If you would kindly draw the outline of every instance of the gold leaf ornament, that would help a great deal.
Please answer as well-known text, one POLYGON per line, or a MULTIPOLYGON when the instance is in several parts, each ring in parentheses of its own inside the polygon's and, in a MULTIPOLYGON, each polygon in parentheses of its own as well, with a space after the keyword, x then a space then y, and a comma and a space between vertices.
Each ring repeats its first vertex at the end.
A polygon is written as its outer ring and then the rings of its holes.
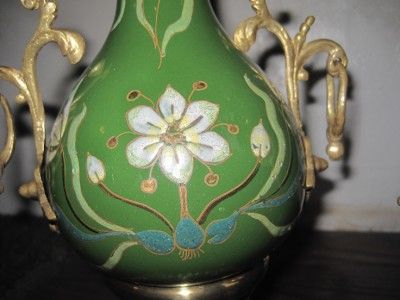
POLYGON ((44 0, 21 0, 22 3, 24 7, 31 10, 38 9, 43 2, 44 4, 44 0))
MULTIPOLYGON (((44 161, 45 143, 45 116, 44 107, 39 88, 37 78, 36 64, 38 55, 41 49, 49 43, 54 42, 58 44, 63 55, 68 57, 69 61, 74 64, 80 61, 85 51, 85 41, 79 34, 65 30, 52 29, 52 25, 57 15, 57 2, 54 0, 21 0, 23 6, 28 9, 33 10, 40 10, 40 18, 38 26, 31 39, 28 43, 24 53, 22 68, 19 70, 7 67, 0 67, 0 79, 10 82, 18 88, 18 95, 16 99, 17 103, 22 104, 27 104, 30 112, 33 126, 36 155, 36 164, 33 175, 34 179, 20 188, 20 191, 30 189, 29 197, 37 197, 45 215, 54 228, 56 220, 56 216, 50 203, 47 198, 42 178, 42 166, 44 161)), ((0 166, 4 166, 7 162, 12 153, 12 151, 5 156, 0 158, 0 166)), ((9 138, 14 138, 14 134, 11 126, 7 125, 7 130, 9 138)), ((12 119, 12 115, 7 115, 7 120, 12 119)), ((7 151, 12 148, 7 147, 7 151)))
MULTIPOLYGON (((308 74, 304 67, 308 60, 318 54, 323 53, 328 54, 326 63, 327 69, 326 79, 327 95, 327 137, 328 143, 326 151, 330 159, 335 160, 340 159, 344 153, 343 141, 346 109, 346 93, 348 85, 348 76, 347 71, 348 59, 344 50, 338 43, 327 39, 319 39, 307 42, 307 36, 315 20, 314 16, 309 16, 301 25, 298 33, 292 38, 289 33, 271 14, 267 6, 266 0, 249 0, 255 15, 240 23, 235 31, 233 40, 235 47, 243 52, 247 52, 256 40, 258 30, 265 29, 274 35, 279 41, 283 49, 285 56, 287 103, 294 117, 295 124, 302 136, 304 146, 306 146, 308 138, 304 129, 300 106, 299 81, 305 81, 309 79, 308 74)), ((313 153, 309 144, 306 155, 307 182, 315 182, 314 173, 326 168, 327 162, 318 157, 318 164, 314 164, 313 153)), ((315 186, 311 184, 305 187, 310 190, 315 186)))

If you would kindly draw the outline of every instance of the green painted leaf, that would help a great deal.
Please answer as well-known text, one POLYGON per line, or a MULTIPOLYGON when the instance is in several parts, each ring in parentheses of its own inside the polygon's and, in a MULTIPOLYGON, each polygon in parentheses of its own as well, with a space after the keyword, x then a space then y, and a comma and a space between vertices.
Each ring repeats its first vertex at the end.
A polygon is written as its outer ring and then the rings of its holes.
POLYGON ((269 177, 267 181, 259 193, 250 203, 255 203, 259 201, 268 194, 279 173, 281 172, 282 168, 286 155, 291 155, 290 151, 288 152, 287 146, 285 140, 285 135, 282 128, 279 123, 276 108, 273 102, 265 92, 264 92, 255 85, 245 73, 244 78, 247 84, 252 91, 257 95, 264 100, 265 104, 266 111, 268 119, 271 124, 272 128, 278 139, 278 154, 273 168, 269 177))
POLYGON ((116 248, 112 254, 108 259, 102 266, 103 269, 109 270, 113 269, 119 262, 121 259, 125 251, 130 248, 139 244, 135 241, 128 241, 122 243, 116 248))
POLYGON ((121 5, 118 16, 111 29, 111 31, 112 31, 118 26, 121 21, 125 11, 126 1, 127 0, 122 0, 121 5))
POLYGON ((292 224, 290 224, 286 226, 277 226, 272 223, 266 216, 256 213, 246 213, 247 215, 256 220, 257 220, 262 223, 271 234, 275 237, 284 235, 286 233, 291 230, 292 226, 292 224))
POLYGON ((166 54, 166 49, 170 40, 172 39, 172 37, 178 33, 185 31, 189 26, 191 22, 193 13, 194 5, 194 0, 184 0, 182 13, 180 18, 175 22, 173 24, 169 25, 165 32, 162 43, 162 48, 161 48, 163 58, 166 54))
POLYGON ((136 9, 137 17, 139 21, 146 30, 148 31, 152 38, 155 36, 155 33, 153 28, 148 21, 145 14, 144 7, 144 0, 137 0, 136 5, 137 5, 136 9))
POLYGON ((67 140, 67 151, 69 155, 73 171, 72 172, 72 179, 73 189, 79 204, 88 217, 96 222, 103 227, 113 231, 130 231, 129 229, 119 226, 108 221, 104 219, 95 212, 89 205, 86 200, 84 196, 81 188, 80 175, 80 166, 77 152, 76 148, 77 132, 86 115, 86 106, 84 106, 82 110, 72 121, 68 135, 67 140))

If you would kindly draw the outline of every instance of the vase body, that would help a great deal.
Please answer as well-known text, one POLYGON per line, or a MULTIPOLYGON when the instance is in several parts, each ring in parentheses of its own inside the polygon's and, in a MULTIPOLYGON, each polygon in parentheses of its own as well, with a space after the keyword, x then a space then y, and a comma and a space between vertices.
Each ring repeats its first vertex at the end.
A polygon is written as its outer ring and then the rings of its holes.
POLYGON ((304 197, 304 158, 300 137, 283 102, 261 73, 232 44, 217 22, 207 1, 183 0, 119 0, 113 28, 101 52, 85 73, 58 117, 50 140, 46 170, 48 193, 58 217, 60 230, 76 249, 92 263, 114 276, 129 281, 159 284, 169 284, 211 281, 247 270, 266 256, 292 227, 302 208, 304 197))

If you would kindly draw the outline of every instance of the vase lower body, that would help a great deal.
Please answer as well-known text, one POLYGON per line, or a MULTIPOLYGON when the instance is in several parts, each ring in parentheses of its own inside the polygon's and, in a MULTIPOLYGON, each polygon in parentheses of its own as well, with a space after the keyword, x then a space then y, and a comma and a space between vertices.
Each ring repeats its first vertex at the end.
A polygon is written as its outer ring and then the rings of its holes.
POLYGON ((109 282, 115 293, 123 299, 160 300, 198 300, 202 299, 213 300, 229 299, 231 300, 248 299, 257 285, 263 278, 269 266, 269 256, 266 259, 247 271, 217 280, 213 281, 198 283, 167 285, 154 285, 123 281, 118 279, 110 278, 109 282))

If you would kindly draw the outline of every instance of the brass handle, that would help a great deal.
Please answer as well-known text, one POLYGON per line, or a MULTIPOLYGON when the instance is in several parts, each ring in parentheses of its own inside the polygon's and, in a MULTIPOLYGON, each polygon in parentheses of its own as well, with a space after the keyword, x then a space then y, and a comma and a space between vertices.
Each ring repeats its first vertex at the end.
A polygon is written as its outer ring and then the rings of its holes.
MULTIPOLYGON (((56 0, 21 0, 24 7, 31 10, 37 9, 41 12, 39 24, 32 38, 29 42, 25 50, 22 67, 20 70, 7 67, 0 67, 0 79, 5 80, 16 86, 19 91, 15 101, 19 104, 27 104, 31 113, 36 153, 36 165, 34 171, 34 180, 22 186, 19 190, 21 195, 27 197, 37 197, 43 210, 44 214, 51 224, 56 223, 56 216, 46 196, 41 171, 44 159, 45 143, 45 116, 44 107, 37 81, 36 68, 37 56, 41 49, 49 43, 56 42, 60 48, 63 55, 68 57, 69 61, 73 64, 79 63, 84 53, 85 45, 85 41, 79 34, 65 30, 61 30, 53 29, 52 26, 56 18, 57 12, 57 5, 56 0)), ((1 153, 0 160, 0 170, 1 172, 11 157, 13 152, 15 136, 13 128, 13 118, 6 99, 1 96, 1 106, 5 112, 7 125, 7 141, 5 146, 1 153)))
POLYGON ((306 158, 307 173, 305 185, 307 189, 312 189, 315 184, 315 171, 323 171, 328 167, 328 163, 323 159, 313 155, 310 142, 304 131, 300 110, 299 87, 299 80, 306 81, 309 77, 307 71, 303 68, 306 61, 318 53, 323 52, 328 54, 326 66, 327 70, 326 83, 327 81, 327 137, 328 141, 327 152, 328 156, 333 160, 339 159, 344 155, 343 136, 345 122, 346 102, 346 95, 348 84, 348 78, 346 69, 348 61, 345 51, 340 45, 333 41, 325 39, 321 39, 306 43, 306 38, 309 31, 315 20, 313 16, 307 17, 305 22, 301 25, 299 33, 292 39, 285 28, 271 16, 265 0, 249 0, 256 15, 242 22, 235 31, 234 36, 234 43, 237 48, 246 53, 255 42, 258 30, 263 28, 274 34, 279 40, 283 48, 285 54, 286 72, 286 84, 288 104, 294 116, 296 124, 303 136, 303 141, 306 158), (336 79, 338 79, 338 91, 336 94, 336 79))
POLYGON ((4 169, 11 157, 14 149, 15 143, 15 135, 13 122, 11 110, 9 104, 7 100, 4 96, 0 94, 0 104, 4 112, 6 120, 6 127, 7 133, 6 142, 0 154, 0 195, 4 190, 1 180, 4 169))

